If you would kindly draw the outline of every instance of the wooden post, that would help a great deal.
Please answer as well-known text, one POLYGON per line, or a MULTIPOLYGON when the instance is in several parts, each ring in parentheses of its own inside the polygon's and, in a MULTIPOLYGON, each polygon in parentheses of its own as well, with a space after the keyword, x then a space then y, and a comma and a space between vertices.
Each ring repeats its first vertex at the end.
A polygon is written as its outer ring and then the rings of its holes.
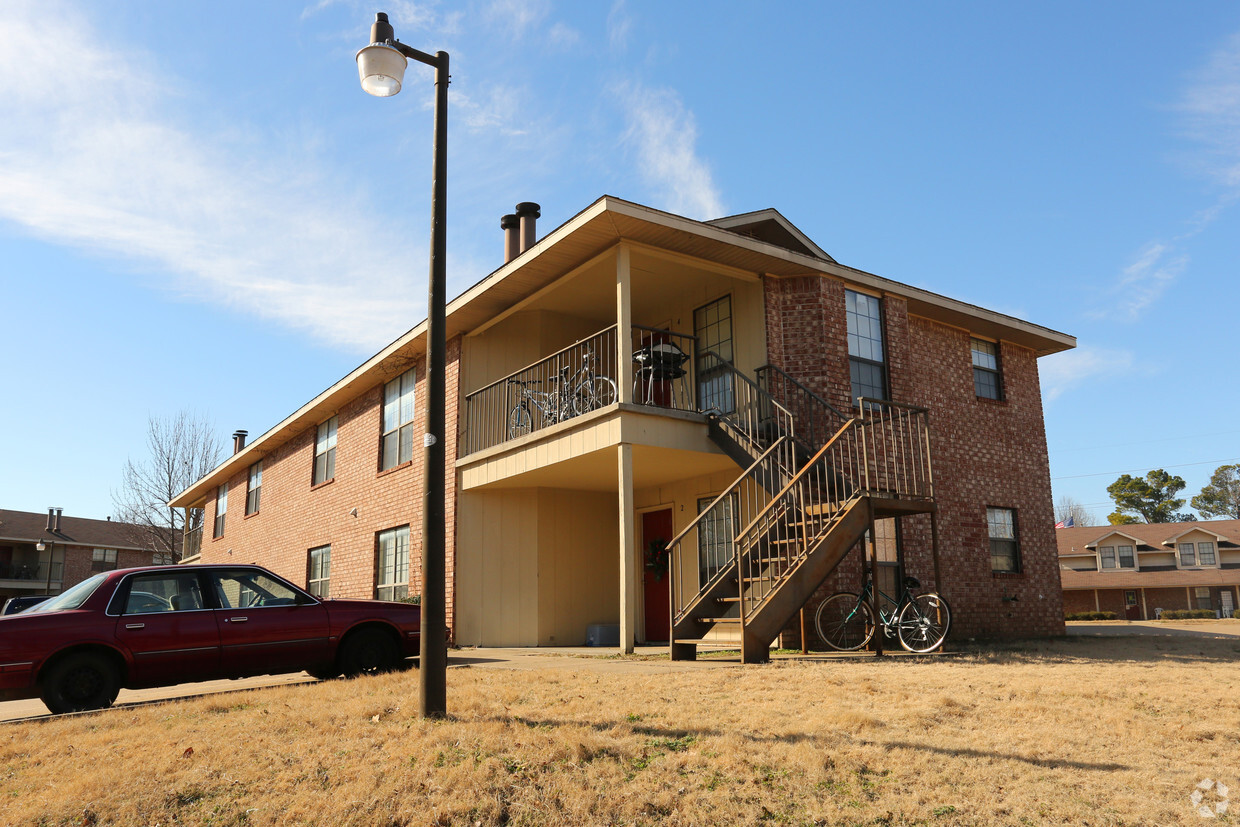
POLYGON ((617 446, 618 474, 618 503, 620 570, 620 645, 622 653, 634 652, 637 612, 638 571, 636 561, 636 531, 633 495, 633 477, 632 444, 622 443, 617 446))
POLYGON ((875 579, 877 559, 875 522, 872 500, 867 498, 869 553, 869 564, 868 569, 871 588, 870 594, 872 615, 874 626, 873 642, 875 649, 875 657, 883 657, 884 630, 880 612, 880 605, 878 597, 878 587, 875 579))

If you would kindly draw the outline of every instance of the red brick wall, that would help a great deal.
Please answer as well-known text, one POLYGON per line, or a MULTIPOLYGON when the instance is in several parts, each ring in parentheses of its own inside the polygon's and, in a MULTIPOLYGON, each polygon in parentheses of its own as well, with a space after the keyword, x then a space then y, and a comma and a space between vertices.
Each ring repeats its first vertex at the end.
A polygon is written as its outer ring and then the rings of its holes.
MULTIPOLYGON (((93 547, 75 546, 65 547, 63 591, 97 573, 92 571, 93 547)), ((122 549, 117 552, 117 568, 128 568, 153 565, 153 554, 149 551, 126 550, 122 549)))
POLYGON ((1126 619, 1125 589, 1098 589, 1098 605, 1100 611, 1115 613, 1117 619, 1126 619))
MULTIPOLYGON (((953 605, 954 638, 1055 635, 1064 633, 1062 592, 1060 588, 1045 433, 1036 358, 1032 351, 1006 342, 1000 345, 1005 397, 1001 402, 975 397, 968 332, 909 315, 905 299, 886 296, 883 305, 889 384, 893 400, 929 408, 942 582, 936 587, 953 605), (1023 571, 1014 575, 992 575, 986 519, 987 506, 1016 509, 1023 571)), ((850 411, 844 283, 825 278, 766 279, 769 360, 842 409, 850 411)), ((906 572, 920 579, 925 589, 934 588, 929 516, 921 515, 902 519, 900 529, 906 572)), ((854 552, 820 590, 820 596, 842 588, 856 590, 860 576, 860 555, 854 552)), ((797 636, 790 625, 787 640, 797 636)))
MULTIPOLYGON (((416 362, 414 445, 412 462, 379 472, 381 433, 382 382, 339 409, 334 480, 311 487, 317 422, 263 459, 263 480, 259 513, 244 515, 248 467, 230 480, 224 535, 211 538, 215 515, 215 497, 207 502, 201 562, 206 563, 255 563, 269 568, 300 586, 307 585, 307 550, 324 545, 332 545, 330 595, 335 598, 373 598, 378 532, 408 524, 410 531, 410 595, 420 592, 422 543, 423 435, 426 431, 424 403, 426 388, 425 360, 416 362)), ((460 338, 450 340, 445 378, 447 389, 445 451, 447 542, 446 553, 447 617, 449 628, 454 622, 456 430, 459 383, 460 338)), ((407 364, 394 369, 396 375, 408 368, 407 364)))
POLYGON ((1096 604, 1093 590, 1074 590, 1065 592, 1063 599, 1065 613, 1091 612, 1096 610, 1096 604))

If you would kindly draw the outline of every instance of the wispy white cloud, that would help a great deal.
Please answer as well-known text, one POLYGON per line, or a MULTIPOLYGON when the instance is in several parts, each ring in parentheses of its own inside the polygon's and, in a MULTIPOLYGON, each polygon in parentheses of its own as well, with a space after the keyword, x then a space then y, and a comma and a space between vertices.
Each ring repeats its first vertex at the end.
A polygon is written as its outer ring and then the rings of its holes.
POLYGON ((115 257, 136 268, 158 274, 161 283, 177 294, 227 306, 303 330, 326 343, 371 351, 423 317, 423 304, 408 275, 394 273, 382 263, 420 255, 377 240, 362 197, 316 172, 312 150, 267 152, 247 141, 253 129, 240 123, 225 136, 204 137, 176 123, 167 93, 173 71, 146 54, 112 51, 78 14, 56 14, 61 39, 74 45, 73 72, 65 72, 59 55, 46 48, 46 4, 15 2, 0 8, 0 99, 6 102, 5 118, 0 119, 0 218, 49 241, 115 257))
POLYGON ((550 45, 562 49, 569 48, 578 45, 583 39, 581 33, 575 29, 562 22, 556 22, 549 30, 547 34, 547 40, 550 45))
POLYGON ((501 29, 506 36, 513 40, 520 40, 537 27, 546 18, 550 11, 550 0, 492 0, 483 13, 484 18, 492 25, 501 29))
POLYGON ((1221 48, 1211 55, 1184 94, 1180 107, 1185 116, 1187 134, 1205 146, 1208 154, 1204 166, 1219 182, 1230 188, 1240 188, 1240 31, 1229 37, 1221 48))
POLYGON ((1139 251, 1132 263, 1125 268, 1108 292, 1106 307, 1090 314, 1092 318, 1117 318, 1128 321, 1137 321, 1143 316, 1186 270, 1189 260, 1189 255, 1177 251, 1174 245, 1154 242, 1147 245, 1139 251))
POLYGON ((1046 402, 1052 401, 1071 389, 1105 378, 1116 378, 1132 372, 1136 363, 1131 351, 1083 346, 1075 349, 1047 356, 1038 360, 1043 396, 1046 402))
POLYGON ((614 53, 622 52, 627 48, 629 39, 633 26, 633 20, 628 12, 626 0, 615 0, 609 12, 607 23, 607 32, 610 49, 614 53))
POLYGON ((616 97, 623 111, 627 127, 622 141, 634 151, 639 175, 661 201, 658 206, 673 212, 700 219, 720 217, 724 212, 721 198, 708 164, 697 155, 697 120, 675 91, 670 89, 654 89, 636 84, 624 84, 616 87, 616 97))

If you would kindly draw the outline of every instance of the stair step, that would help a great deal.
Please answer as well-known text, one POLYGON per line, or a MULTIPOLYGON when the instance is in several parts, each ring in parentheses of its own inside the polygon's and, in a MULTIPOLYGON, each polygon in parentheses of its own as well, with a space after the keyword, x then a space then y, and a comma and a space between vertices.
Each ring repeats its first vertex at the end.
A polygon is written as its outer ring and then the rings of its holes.
POLYGON ((740 601, 740 596, 724 596, 714 598, 717 602, 728 603, 735 603, 740 601))
POLYGON ((701 623, 720 624, 718 623, 733 624, 740 624, 740 618, 734 617, 711 618, 705 617, 699 617, 701 618, 696 618, 697 622, 701 623))

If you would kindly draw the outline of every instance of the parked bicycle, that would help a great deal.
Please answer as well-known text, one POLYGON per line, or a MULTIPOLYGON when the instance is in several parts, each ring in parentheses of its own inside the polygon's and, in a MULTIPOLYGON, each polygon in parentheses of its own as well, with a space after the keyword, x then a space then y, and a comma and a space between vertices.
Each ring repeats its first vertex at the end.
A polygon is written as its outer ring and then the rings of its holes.
POLYGON ((509 438, 517 438, 533 431, 534 411, 538 411, 544 428, 575 416, 615 403, 617 396, 616 387, 612 379, 596 374, 595 367, 597 361, 593 347, 587 346, 583 352, 581 366, 575 375, 568 364, 561 366, 557 375, 549 377, 553 387, 546 391, 533 389, 532 386, 541 385, 542 380, 508 379, 509 384, 520 387, 519 395, 507 418, 509 438))
MULTIPOLYGON (((878 589, 880 619, 885 637, 895 637, 907 651, 920 653, 929 652, 941 646, 950 629, 951 611, 945 599, 934 593, 914 594, 913 590, 920 588, 920 582, 914 577, 904 577, 903 592, 897 600, 878 589)), ((821 603, 815 615, 815 624, 819 637, 832 648, 843 651, 854 651, 864 647, 871 641, 875 628, 871 607, 872 581, 867 581, 861 593, 843 592, 835 593, 821 603)))

